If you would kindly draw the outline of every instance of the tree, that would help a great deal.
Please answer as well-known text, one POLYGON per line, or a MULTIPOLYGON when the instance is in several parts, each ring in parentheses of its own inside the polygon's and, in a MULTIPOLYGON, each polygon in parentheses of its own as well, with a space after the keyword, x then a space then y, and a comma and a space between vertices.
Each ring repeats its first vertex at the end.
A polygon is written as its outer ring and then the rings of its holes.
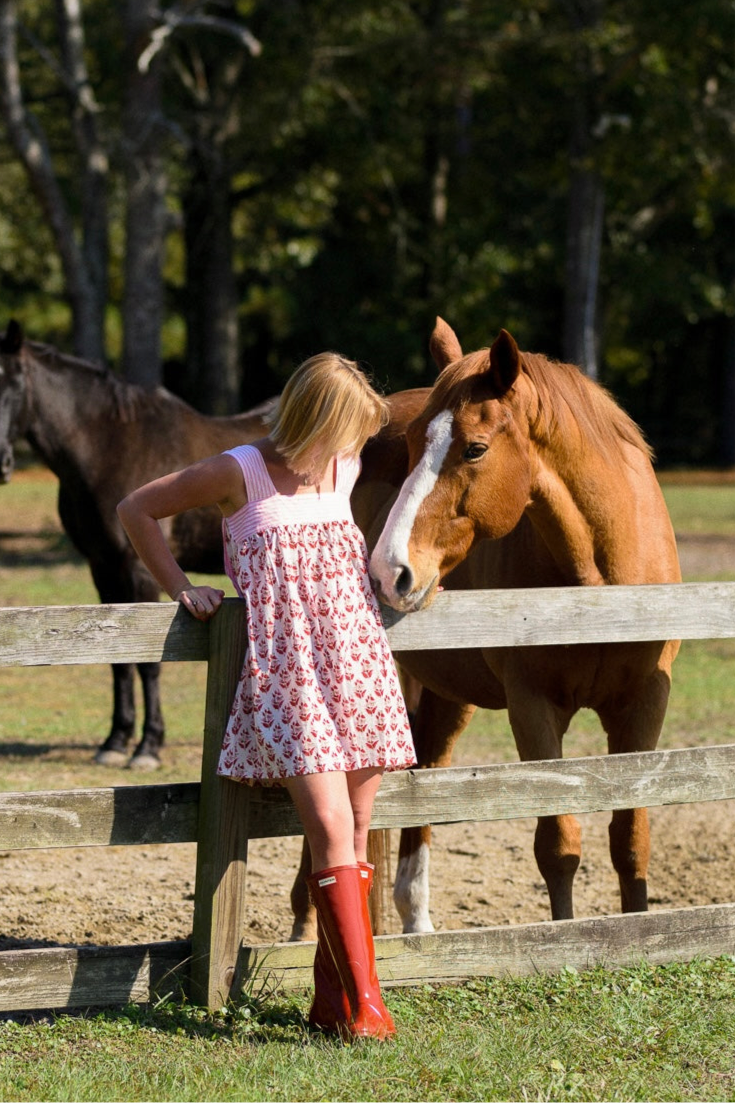
POLYGON ((573 47, 569 157, 570 163, 565 254, 564 318, 562 353, 565 360, 580 365, 589 376, 596 379, 599 374, 598 292, 603 238, 605 196, 603 179, 595 155, 595 130, 600 135, 601 118, 600 89, 602 75, 598 52, 594 46, 594 37, 599 34, 604 9, 602 0, 568 0, 567 5, 574 39, 573 47))
POLYGON ((107 299, 107 262, 108 256, 107 193, 109 159, 99 120, 99 109, 85 61, 85 41, 79 0, 56 0, 57 31, 61 49, 60 64, 44 50, 41 57, 59 76, 70 108, 71 129, 77 160, 81 167, 75 205, 67 196, 58 175, 50 145, 39 121, 24 100, 17 46, 18 34, 17 6, 15 0, 0 0, 0 78, 2 82, 2 110, 11 142, 48 221, 60 257, 72 315, 74 351, 79 355, 98 360, 104 359, 104 315, 107 299), (81 212, 78 229, 73 206, 81 212))
POLYGON ((168 185, 167 138, 162 102, 160 57, 145 58, 158 22, 158 7, 155 0, 127 0, 124 9, 124 92, 122 142, 126 198, 122 368, 127 380, 152 388, 162 381, 162 367, 160 343, 164 301, 163 260, 168 223, 166 201, 168 185))

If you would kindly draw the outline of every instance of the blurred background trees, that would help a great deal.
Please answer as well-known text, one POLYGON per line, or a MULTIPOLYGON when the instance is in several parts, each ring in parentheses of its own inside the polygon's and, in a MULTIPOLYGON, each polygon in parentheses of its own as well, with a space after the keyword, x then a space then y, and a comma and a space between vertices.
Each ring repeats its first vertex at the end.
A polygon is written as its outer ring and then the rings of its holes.
POLYGON ((573 360, 609 387, 647 431, 662 464, 735 464, 735 358, 732 13, 726 0, 700 0, 674 9, 662 0, 358 0, 161 0, 54 0, 0 0, 0 80, 4 126, 0 142, 0 229, 4 317, 18 316, 31 336, 116 365, 129 378, 150 386, 161 380, 201 409, 216 414, 251 405, 277 391, 297 361, 327 346, 360 358, 390 390, 432 381, 427 340, 437 312, 455 327, 465 349, 488 345, 502 325, 526 348, 573 360))

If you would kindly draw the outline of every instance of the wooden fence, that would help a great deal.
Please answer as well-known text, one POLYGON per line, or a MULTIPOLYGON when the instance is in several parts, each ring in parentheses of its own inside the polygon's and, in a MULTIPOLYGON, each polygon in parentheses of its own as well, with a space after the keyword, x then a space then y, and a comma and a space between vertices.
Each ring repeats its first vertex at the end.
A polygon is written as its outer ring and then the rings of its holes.
MULTIPOLYGON (((207 660, 208 667, 201 783, 0 794, 0 851, 53 847, 198 842, 192 940, 129 946, 14 950, 0 953, 0 1010, 118 1005, 184 989, 197 1002, 216 1008, 236 993, 253 970, 266 970, 287 988, 310 984, 314 943, 285 943, 270 947, 242 945, 248 907, 245 883, 249 839, 302 833, 287 796, 281 790, 250 788, 215 777, 215 763, 245 647, 241 604, 232 598, 208 626, 197 623, 175 604, 0 609, 0 666, 207 660)), ((387 774, 376 802, 373 823, 378 830, 433 823, 506 819, 735 798, 735 745, 623 755, 387 774)), ((735 582, 660 586, 445 592, 429 610, 403 617, 387 613, 393 651, 435 647, 502 646, 735 637, 735 582)), ((645 958, 658 963, 735 951, 735 903, 687 909, 432 934, 378 937, 376 943, 380 974, 386 986, 494 974, 629 963, 645 958)))

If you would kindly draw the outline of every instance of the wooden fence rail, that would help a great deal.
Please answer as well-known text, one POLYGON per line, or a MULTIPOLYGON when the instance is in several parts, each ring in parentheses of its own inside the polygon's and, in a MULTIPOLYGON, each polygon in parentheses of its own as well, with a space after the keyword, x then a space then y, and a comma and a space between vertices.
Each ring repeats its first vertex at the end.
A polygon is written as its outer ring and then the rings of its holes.
MULTIPOLYGON (((251 947, 241 945, 247 916, 246 879, 248 839, 300 834, 301 828, 285 792, 246 787, 215 777, 215 763, 245 648, 241 603, 230 599, 208 626, 195 621, 175 604, 0 609, 0 666, 123 662, 207 660, 208 670, 201 783, 0 794, 0 849, 198 842, 192 941, 125 947, 56 948, 0 952, 0 1010, 120 1004, 184 986, 201 1003, 216 1007, 233 995, 252 970, 268 969, 287 987, 309 983, 314 943, 251 947)), ((735 749, 735 745, 623 755, 387 774, 376 801, 373 823, 377 829, 437 823, 520 818, 735 798, 735 749)), ((677 638, 735 638, 735 583, 662 586, 444 592, 429 610, 405 617, 385 612, 393 651, 433 647, 521 646, 677 638)), ((638 960, 664 961, 735 951, 735 903, 673 911, 416 936, 387 936, 376 939, 381 975, 388 985, 500 973, 638 960)))

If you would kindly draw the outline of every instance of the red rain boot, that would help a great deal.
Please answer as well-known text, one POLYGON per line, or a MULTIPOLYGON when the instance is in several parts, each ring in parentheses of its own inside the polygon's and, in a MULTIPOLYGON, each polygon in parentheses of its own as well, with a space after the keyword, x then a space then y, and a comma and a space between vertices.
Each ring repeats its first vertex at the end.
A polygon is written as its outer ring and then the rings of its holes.
MULTIPOLYGON (((365 891, 366 901, 368 901, 373 887, 375 865, 365 862, 359 862, 358 864, 362 874, 365 891)), ((389 1035, 395 1035, 395 1026, 389 1011, 382 1000, 382 996, 378 988, 377 993, 380 1003, 379 1005, 382 1009, 382 1013, 387 1026, 389 1035)))
POLYGON ((320 871, 307 879, 324 936, 351 1007, 350 1021, 338 1027, 342 1035, 372 1037, 383 1040, 395 1033, 395 1027, 386 1014, 382 1000, 375 965, 374 947, 370 925, 363 872, 358 865, 334 867, 320 871))
MULTIPOLYGON (((314 961, 314 997, 309 1014, 309 1023, 312 1028, 331 1033, 340 1033, 350 1023, 351 1015, 350 1002, 325 939, 322 922, 317 914, 317 945, 314 961)), ((366 863, 359 863, 366 898, 372 886, 374 867, 366 863)))

